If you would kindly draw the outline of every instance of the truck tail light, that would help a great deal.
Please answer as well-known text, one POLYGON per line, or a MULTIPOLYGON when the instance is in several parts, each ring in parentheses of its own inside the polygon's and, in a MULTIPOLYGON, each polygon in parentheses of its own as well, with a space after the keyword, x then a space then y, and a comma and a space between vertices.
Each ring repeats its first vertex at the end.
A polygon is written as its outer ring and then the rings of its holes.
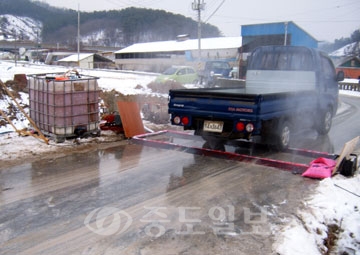
POLYGON ((188 125, 189 123, 190 122, 188 117, 186 116, 185 116, 181 118, 181 121, 184 126, 188 125))
POLYGON ((236 129, 238 132, 247 131, 245 132, 251 133, 254 129, 254 125, 251 123, 247 123, 247 124, 243 122, 237 122, 236 125, 236 129))
POLYGON ((236 125, 236 130, 239 131, 243 131, 245 128, 245 124, 242 122, 238 122, 236 125))
POLYGON ((254 130, 254 125, 252 123, 248 123, 246 126, 246 131, 250 133, 251 132, 254 130))
POLYGON ((185 126, 189 124, 190 122, 189 117, 185 116, 181 117, 179 116, 175 116, 173 119, 173 123, 177 125, 183 125, 185 126))

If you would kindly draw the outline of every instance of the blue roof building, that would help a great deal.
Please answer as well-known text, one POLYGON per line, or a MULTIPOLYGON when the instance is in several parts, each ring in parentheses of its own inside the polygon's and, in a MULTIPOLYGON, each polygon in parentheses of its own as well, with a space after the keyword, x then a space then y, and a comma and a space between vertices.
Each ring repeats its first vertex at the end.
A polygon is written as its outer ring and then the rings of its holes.
POLYGON ((308 33, 293 22, 290 21, 288 22, 269 23, 263 24, 243 25, 241 28, 241 35, 243 39, 244 51, 248 52, 255 48, 259 46, 266 45, 281 45, 304 46, 314 48, 318 48, 318 41, 308 33))

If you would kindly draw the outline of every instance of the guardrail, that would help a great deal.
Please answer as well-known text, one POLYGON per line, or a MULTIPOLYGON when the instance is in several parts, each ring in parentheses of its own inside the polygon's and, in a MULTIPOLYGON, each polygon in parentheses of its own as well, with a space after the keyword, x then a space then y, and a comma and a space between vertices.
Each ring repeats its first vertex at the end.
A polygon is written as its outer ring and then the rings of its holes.
POLYGON ((339 89, 344 90, 359 91, 360 91, 360 83, 353 83, 339 82, 339 89))

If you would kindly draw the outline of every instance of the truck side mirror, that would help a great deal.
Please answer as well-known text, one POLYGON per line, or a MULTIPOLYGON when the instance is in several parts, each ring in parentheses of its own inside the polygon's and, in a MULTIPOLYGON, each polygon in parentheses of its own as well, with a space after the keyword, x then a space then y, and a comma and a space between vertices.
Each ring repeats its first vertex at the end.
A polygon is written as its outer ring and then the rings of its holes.
POLYGON ((337 78, 336 76, 337 81, 343 81, 344 79, 344 72, 343 71, 339 71, 337 74, 337 78))

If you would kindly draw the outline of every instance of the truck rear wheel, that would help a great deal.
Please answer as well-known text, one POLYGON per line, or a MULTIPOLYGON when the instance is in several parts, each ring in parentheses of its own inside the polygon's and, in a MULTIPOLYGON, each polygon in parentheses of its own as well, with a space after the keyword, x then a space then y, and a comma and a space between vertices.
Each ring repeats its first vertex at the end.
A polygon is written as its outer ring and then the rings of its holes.
POLYGON ((319 119, 318 117, 318 122, 316 126, 316 128, 317 132, 321 135, 325 135, 330 131, 332 124, 332 112, 330 108, 327 109, 327 110, 321 113, 319 119))
POLYGON ((281 121, 280 120, 278 127, 276 137, 276 146, 278 150, 282 151, 288 148, 290 143, 291 133, 291 127, 289 122, 285 120, 281 121))

